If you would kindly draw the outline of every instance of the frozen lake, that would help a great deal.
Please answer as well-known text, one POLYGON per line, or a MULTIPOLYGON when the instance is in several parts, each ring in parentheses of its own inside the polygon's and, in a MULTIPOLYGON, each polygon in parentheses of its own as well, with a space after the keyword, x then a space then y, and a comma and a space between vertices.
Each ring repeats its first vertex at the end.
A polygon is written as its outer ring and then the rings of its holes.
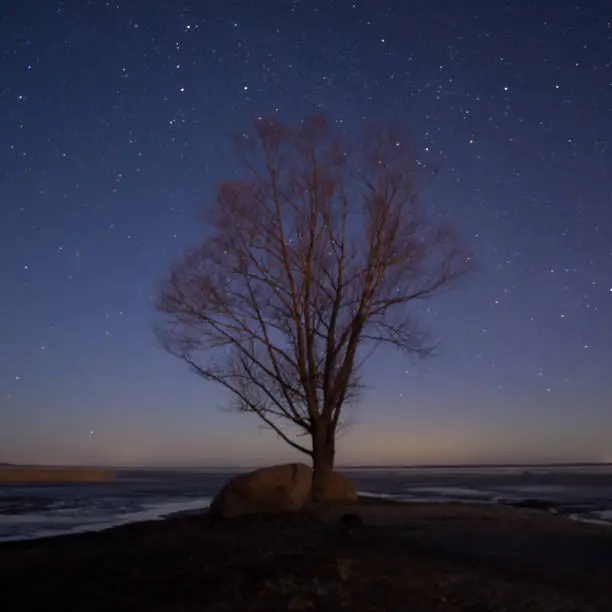
MULTIPOLYGON (((33 538, 102 529, 130 522, 159 519, 176 512, 205 508, 220 488, 236 470, 120 470, 115 482, 88 484, 68 484, 0 485, 0 541, 33 538)), ((343 469, 356 483, 358 491, 363 494, 382 495, 408 501, 447 501, 505 503, 536 499, 551 502, 555 511, 582 520, 612 522, 612 465, 595 466, 529 467, 393 468, 343 469)))

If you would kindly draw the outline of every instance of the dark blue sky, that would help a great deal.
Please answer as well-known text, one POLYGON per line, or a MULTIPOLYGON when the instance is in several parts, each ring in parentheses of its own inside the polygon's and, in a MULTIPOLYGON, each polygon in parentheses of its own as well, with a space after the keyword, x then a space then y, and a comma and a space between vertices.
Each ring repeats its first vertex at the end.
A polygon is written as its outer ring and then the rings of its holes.
POLYGON ((461 287, 425 305, 420 314, 440 343, 439 357, 421 366, 385 349, 367 369, 368 392, 356 413, 356 424, 340 445, 339 462, 402 462, 612 460, 612 26, 609 2, 446 0, 158 1, 4 0, 0 16, 0 461, 158 463, 252 463, 294 456, 251 418, 218 412, 223 395, 157 346, 152 333, 154 284, 201 230, 197 212, 220 180, 235 175, 230 135, 246 130, 257 115, 276 115, 287 121, 317 109, 324 112, 350 135, 366 120, 400 119, 410 127, 415 148, 424 161, 441 165, 441 174, 424 196, 427 204, 457 224, 478 262, 477 269, 461 287))

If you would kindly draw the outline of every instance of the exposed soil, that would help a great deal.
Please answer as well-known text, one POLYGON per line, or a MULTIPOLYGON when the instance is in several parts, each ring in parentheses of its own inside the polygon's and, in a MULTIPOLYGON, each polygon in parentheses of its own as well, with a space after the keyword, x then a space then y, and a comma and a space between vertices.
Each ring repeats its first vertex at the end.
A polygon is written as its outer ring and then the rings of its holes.
MULTIPOLYGON (((253 517, 215 524, 207 515, 174 517, 167 520, 130 525, 101 532, 0 544, 0 609, 4 612, 15 610, 78 610, 275 611, 279 610, 346 611, 534 611, 612 612, 612 531, 575 524, 543 512, 435 504, 404 506, 404 514, 392 504, 369 503, 357 507, 324 509, 283 516, 253 517), (543 562, 534 551, 565 541, 570 556, 596 559, 590 564, 543 562), (339 520, 346 513, 361 515, 363 520, 339 520)), ((563 557, 557 550, 550 558, 563 557)))

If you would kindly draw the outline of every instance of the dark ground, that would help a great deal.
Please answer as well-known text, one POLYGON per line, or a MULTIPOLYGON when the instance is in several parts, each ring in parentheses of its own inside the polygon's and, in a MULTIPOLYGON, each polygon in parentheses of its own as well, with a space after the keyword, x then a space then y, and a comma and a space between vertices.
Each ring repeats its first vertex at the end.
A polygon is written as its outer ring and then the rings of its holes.
POLYGON ((406 511, 370 503, 363 515, 365 524, 350 530, 336 520, 345 510, 271 517, 257 517, 213 524, 207 515, 175 517, 168 520, 130 525, 103 532, 0 544, 0 610, 87 610, 260 611, 273 612, 277 610, 350 611, 534 611, 612 612, 612 530, 578 525, 542 512, 521 513, 515 509, 484 509, 445 505, 406 507, 406 511))

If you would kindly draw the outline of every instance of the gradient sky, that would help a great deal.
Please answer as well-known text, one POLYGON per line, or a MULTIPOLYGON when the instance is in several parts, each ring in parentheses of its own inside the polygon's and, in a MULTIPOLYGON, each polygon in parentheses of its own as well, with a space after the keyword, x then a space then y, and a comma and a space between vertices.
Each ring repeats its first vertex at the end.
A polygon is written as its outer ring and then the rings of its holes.
POLYGON ((612 461, 612 25, 609 1, 295 0, 156 1, 152 0, 3 0, 0 17, 0 461, 126 464, 251 464, 297 457, 253 418, 220 412, 223 394, 158 347, 152 332, 154 287, 173 260, 199 237, 198 207, 214 194, 216 182, 235 173, 230 134, 248 129, 256 115, 277 115, 287 121, 320 109, 351 134, 363 121, 396 118, 407 123, 423 160, 441 165, 441 174, 424 196, 427 204, 457 224, 479 265, 462 286, 427 304, 420 314, 440 344, 439 356, 421 365, 382 349, 366 371, 370 388, 355 414, 355 427, 340 441, 339 463, 394 463, 574 461, 612 461))

